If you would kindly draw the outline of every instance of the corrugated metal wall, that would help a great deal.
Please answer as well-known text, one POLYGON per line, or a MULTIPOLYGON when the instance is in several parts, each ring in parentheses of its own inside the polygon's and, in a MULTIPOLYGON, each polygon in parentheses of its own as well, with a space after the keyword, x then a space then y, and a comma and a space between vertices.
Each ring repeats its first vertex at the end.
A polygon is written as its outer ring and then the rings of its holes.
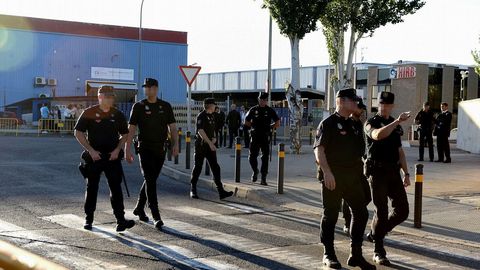
MULTIPOLYGON (((34 76, 57 79, 56 96, 71 96, 84 95, 85 87, 85 81, 91 79, 91 67, 134 69, 134 80, 129 82, 136 82, 138 69, 138 41, 104 38, 98 38, 52 33, 43 33, 20 30, 0 29, 2 40, 0 47, 0 93, 6 92, 6 105, 28 98, 37 97, 42 93, 51 94, 51 86, 34 87, 34 76)), ((164 99, 171 102, 185 102, 186 96, 186 85, 177 66, 187 64, 187 45, 181 44, 157 43, 144 41, 142 48, 142 77, 153 77, 159 79, 159 87, 164 99)))

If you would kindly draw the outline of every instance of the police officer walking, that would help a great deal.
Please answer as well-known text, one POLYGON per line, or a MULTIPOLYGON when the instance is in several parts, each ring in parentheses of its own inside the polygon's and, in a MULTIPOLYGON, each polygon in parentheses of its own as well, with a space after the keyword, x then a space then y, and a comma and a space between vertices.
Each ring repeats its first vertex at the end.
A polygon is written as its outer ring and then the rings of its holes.
POLYGON ((191 186, 190 197, 194 199, 198 199, 197 188, 197 182, 202 170, 204 159, 207 159, 209 165, 213 174, 214 181, 217 187, 220 200, 234 195, 232 191, 225 191, 221 182, 220 167, 217 161, 215 142, 216 142, 215 131, 215 120, 213 114, 216 106, 214 98, 208 98, 204 100, 204 110, 197 115, 196 124, 195 149, 194 152, 194 165, 191 176, 191 186))
POLYGON ((117 221, 116 231, 120 232, 133 227, 136 223, 132 220, 126 220, 124 216, 124 209, 123 196, 121 186, 123 171, 121 161, 123 157, 122 148, 127 138, 128 131, 126 119, 122 113, 113 107, 114 101, 114 89, 110 86, 101 86, 98 91, 98 95, 99 105, 93 106, 85 110, 77 121, 74 134, 76 138, 85 150, 82 154, 83 163, 82 170, 87 183, 84 208, 86 216, 84 229, 91 230, 95 214, 98 190, 101 173, 104 172, 107 179, 110 191, 110 199, 114 214, 117 221))
POLYGON ((390 92, 381 92, 378 97, 379 105, 379 113, 365 122, 365 132, 367 136, 367 149, 366 176, 369 177, 372 191, 372 197, 375 208, 371 232, 367 234, 367 239, 374 243, 374 262, 381 265, 390 265, 384 246, 384 239, 387 233, 408 218, 409 211, 409 207, 405 189, 410 185, 409 174, 405 154, 402 147, 401 138, 403 134, 403 129, 399 124, 408 120, 410 116, 410 112, 401 113, 397 119, 390 116, 394 105, 394 94, 390 92), (389 214, 388 203, 388 199, 391 199, 392 209, 389 214), (399 171, 403 170, 403 180, 399 171))
POLYGON ((429 157, 431 163, 434 159, 433 140, 432 134, 433 130, 434 118, 433 114, 430 109, 429 103, 425 102, 423 105, 423 109, 419 112, 417 114, 415 118, 415 122, 418 126, 419 136, 419 157, 418 161, 424 161, 424 148, 428 143, 429 157))
POLYGON ((352 213, 352 218, 350 230, 351 244, 351 251, 347 264, 351 266, 358 266, 362 269, 376 269, 376 267, 366 261, 362 254, 363 234, 368 220, 367 201, 362 184, 363 176, 363 166, 362 157, 365 151, 365 143, 362 128, 355 124, 350 116, 357 108, 358 98, 353 88, 338 90, 336 101, 336 112, 321 122, 318 127, 314 151, 319 171, 323 173, 322 192, 324 212, 322 217, 320 238, 324 248, 323 264, 327 267, 338 269, 342 267, 336 256, 334 246, 334 233, 336 224, 341 206, 342 198, 348 203, 352 213))
POLYGON ((260 171, 261 175, 261 185, 267 185, 266 178, 267 178, 270 152, 269 151, 272 129, 277 129, 280 125, 280 119, 274 110, 267 105, 268 93, 262 92, 259 95, 258 100, 259 104, 251 108, 247 113, 245 117, 245 126, 251 129, 250 134, 251 139, 249 147, 250 152, 248 157, 253 173, 251 178, 252 182, 256 182, 258 179, 259 170, 258 169, 258 162, 257 158, 261 149, 262 155, 261 157, 262 163, 260 171))
POLYGON ((144 181, 140 191, 138 201, 133 213, 143 222, 148 222, 149 219, 144 210, 147 201, 154 220, 154 224, 157 229, 161 229, 163 222, 160 215, 157 198, 157 179, 165 162, 166 142, 169 133, 171 134, 172 148, 172 152, 173 156, 178 155, 178 135, 173 110, 169 103, 157 98, 158 92, 158 80, 151 78, 146 78, 142 87, 144 88, 146 99, 135 103, 132 108, 129 123, 129 134, 125 149, 125 153, 127 162, 131 163, 135 160, 131 150, 133 138, 138 128, 138 145, 134 146, 137 148, 144 181))
POLYGON ((452 118, 452 113, 448 111, 448 104, 444 102, 441 105, 441 113, 437 117, 435 121, 435 133, 433 134, 437 136, 437 142, 438 158, 437 162, 451 163, 450 151, 450 147, 448 139, 450 135, 450 131, 452 118))

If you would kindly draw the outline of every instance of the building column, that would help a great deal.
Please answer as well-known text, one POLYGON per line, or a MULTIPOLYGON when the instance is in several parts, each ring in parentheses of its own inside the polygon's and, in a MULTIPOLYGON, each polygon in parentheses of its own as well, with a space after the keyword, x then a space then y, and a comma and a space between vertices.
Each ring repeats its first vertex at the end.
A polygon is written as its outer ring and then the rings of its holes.
POLYGON ((443 68, 442 87, 442 102, 446 102, 447 103, 451 106, 453 106, 454 100, 454 75, 455 67, 451 66, 446 66, 443 68))

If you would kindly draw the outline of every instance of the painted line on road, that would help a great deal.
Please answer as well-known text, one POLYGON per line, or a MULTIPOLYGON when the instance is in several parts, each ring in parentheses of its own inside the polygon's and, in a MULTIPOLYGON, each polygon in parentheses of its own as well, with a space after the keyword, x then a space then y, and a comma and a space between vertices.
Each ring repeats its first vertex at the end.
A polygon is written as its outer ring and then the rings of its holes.
POLYGON ((0 236, 24 249, 32 250, 36 253, 39 253, 47 251, 48 257, 72 269, 124 269, 128 266, 102 261, 96 258, 92 258, 81 255, 76 251, 60 241, 37 233, 15 225, 2 220, 0 220, 0 236), (34 241, 30 243, 24 244, 25 241, 34 241))
MULTIPOLYGON (((179 269, 200 269, 204 270, 225 269, 233 269, 227 265, 217 268, 208 265, 209 260, 200 261, 191 257, 197 257, 194 252, 188 249, 174 245, 169 244, 165 245, 153 242, 143 237, 128 231, 117 233, 114 228, 100 225, 94 225, 92 231, 87 231, 82 228, 84 219, 78 216, 70 214, 60 215, 43 217, 43 219, 59 224, 65 227, 92 233, 103 238, 107 238, 113 241, 117 241, 131 248, 134 248, 151 255, 160 260, 170 264, 179 269)), ((219 262, 213 262, 212 264, 216 266, 220 266, 223 264, 219 262)))

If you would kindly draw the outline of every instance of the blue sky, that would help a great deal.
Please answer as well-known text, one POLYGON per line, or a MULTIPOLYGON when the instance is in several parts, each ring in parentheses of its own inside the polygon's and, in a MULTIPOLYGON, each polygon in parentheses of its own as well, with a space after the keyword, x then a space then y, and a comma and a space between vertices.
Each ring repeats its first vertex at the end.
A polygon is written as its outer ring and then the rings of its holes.
MULTIPOLYGON (((256 69, 266 68, 267 60, 268 25, 268 12, 260 8, 261 1, 245 0, 144 0, 143 27, 184 31, 189 33, 189 63, 196 62, 203 67, 202 72, 209 72, 256 69)), ((479 37, 480 33, 480 0, 427 0, 425 6, 415 14, 406 16, 404 24, 388 25, 378 30, 373 37, 364 39, 360 42, 356 61, 374 62, 389 63, 405 60, 472 65, 473 61, 470 51, 476 48, 480 49, 479 37)), ((130 26, 138 27, 140 0, 85 0, 81 1, 65 0, 0 0, 0 9, 3 14, 130 26)), ((329 64, 324 37, 320 30, 307 35, 301 43, 300 63, 304 66, 329 64)), ((290 64, 290 47, 288 39, 280 35, 278 29, 274 26, 273 51, 273 68, 288 67, 290 64)))

